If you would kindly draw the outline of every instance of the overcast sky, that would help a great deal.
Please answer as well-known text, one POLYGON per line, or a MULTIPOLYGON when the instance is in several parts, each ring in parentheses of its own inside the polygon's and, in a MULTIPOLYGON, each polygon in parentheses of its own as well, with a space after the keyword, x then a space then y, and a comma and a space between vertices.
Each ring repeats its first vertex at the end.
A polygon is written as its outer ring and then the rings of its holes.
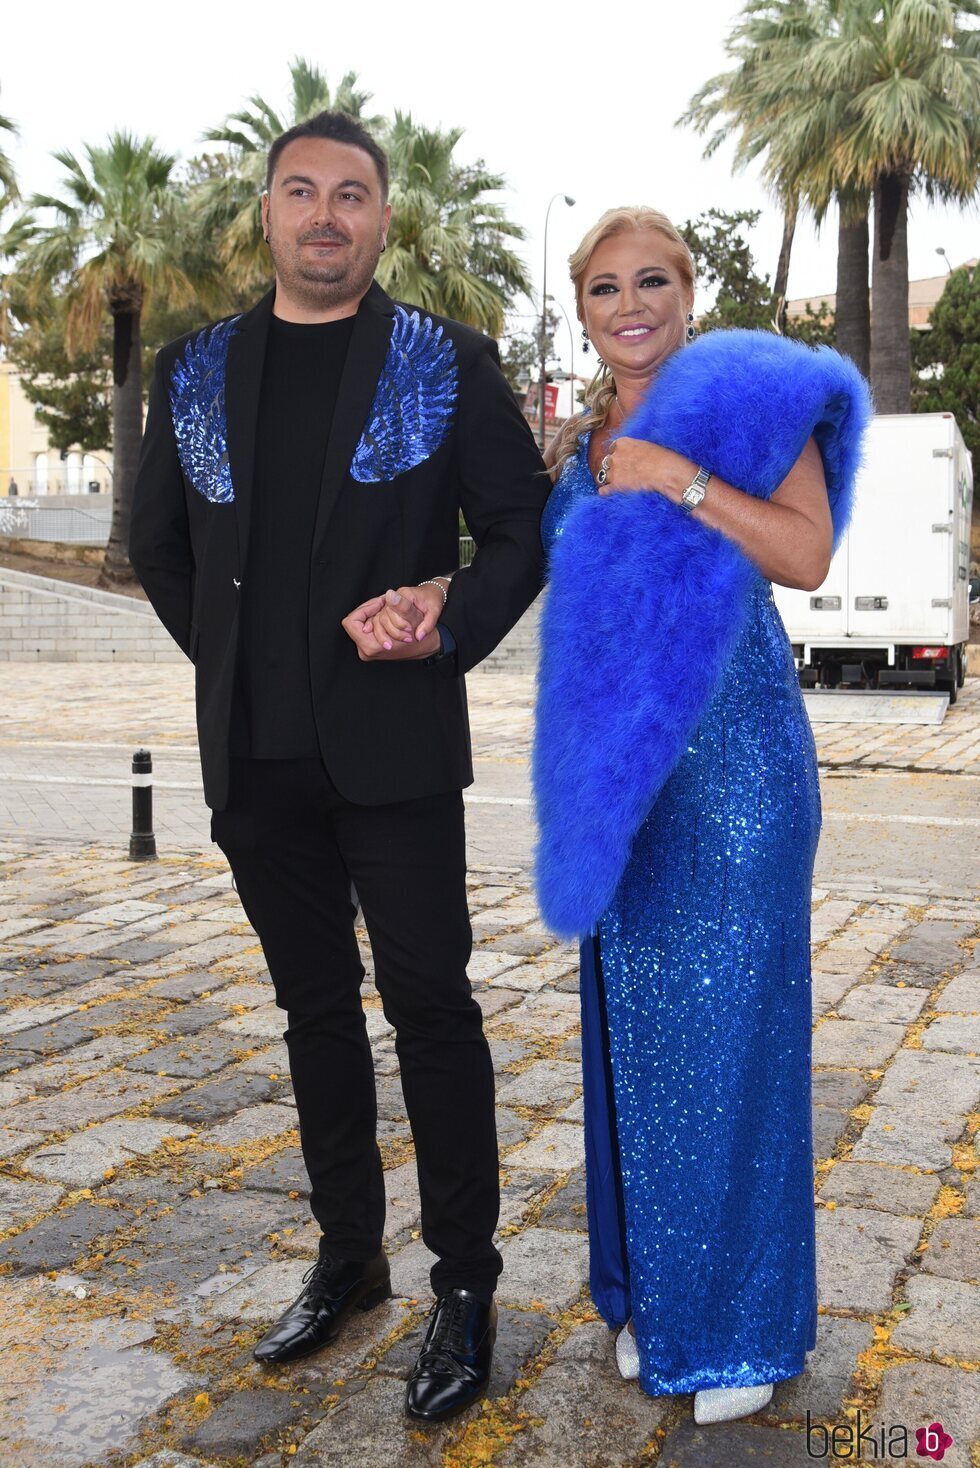
MULTIPOLYGON (((6 7, 0 53, 0 112, 15 120, 21 135, 10 147, 24 192, 55 189, 61 173, 50 152, 101 140, 115 127, 151 135, 182 158, 201 150, 201 134, 257 92, 277 106, 287 103, 289 59, 301 54, 322 67, 333 86, 352 68, 382 114, 398 107, 426 124, 465 128, 456 155, 464 162, 480 157, 508 180, 508 210, 529 232, 522 251, 540 288, 544 216, 549 199, 559 190, 577 199, 574 209, 555 202, 548 232, 548 284, 572 316, 566 258, 586 229, 607 206, 650 203, 680 223, 709 207, 762 209, 751 243, 761 271, 774 273, 781 220, 754 171, 733 175, 729 144, 706 162, 700 138, 673 124, 701 82, 726 66, 721 44, 740 8, 734 0, 689 0, 685 3, 617 4, 468 5, 439 0, 413 5, 389 0, 221 6, 178 0, 152 7, 109 0, 35 2, 6 7)), ((978 252, 978 213, 931 207, 916 201, 910 223, 910 275, 915 278, 943 272, 936 248, 944 246, 954 266, 978 252)), ((836 219, 829 219, 819 237, 808 219, 798 227, 790 278, 790 297, 834 290, 836 219)), ((557 340, 567 366, 567 330, 557 340)))

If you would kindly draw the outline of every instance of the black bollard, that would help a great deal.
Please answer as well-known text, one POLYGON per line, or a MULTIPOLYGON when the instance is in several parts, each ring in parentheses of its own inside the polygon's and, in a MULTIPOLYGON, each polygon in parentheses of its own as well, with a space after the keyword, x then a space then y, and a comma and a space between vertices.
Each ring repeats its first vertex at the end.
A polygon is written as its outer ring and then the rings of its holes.
POLYGON ((129 859, 134 860, 147 860, 157 858, 155 835, 153 831, 152 798, 152 759, 149 751, 141 749, 135 752, 132 761, 133 787, 132 795, 133 813, 133 826, 129 846, 129 859))

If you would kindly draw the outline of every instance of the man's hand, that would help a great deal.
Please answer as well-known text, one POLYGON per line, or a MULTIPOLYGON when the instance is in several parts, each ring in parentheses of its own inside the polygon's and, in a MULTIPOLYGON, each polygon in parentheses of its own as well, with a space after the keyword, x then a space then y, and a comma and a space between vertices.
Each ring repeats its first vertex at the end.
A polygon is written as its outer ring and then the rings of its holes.
POLYGON ((437 587, 404 587, 397 591, 391 590, 362 604, 343 619, 342 625, 357 647, 360 661, 423 659, 439 651, 441 643, 435 628, 443 606, 443 599, 437 587))

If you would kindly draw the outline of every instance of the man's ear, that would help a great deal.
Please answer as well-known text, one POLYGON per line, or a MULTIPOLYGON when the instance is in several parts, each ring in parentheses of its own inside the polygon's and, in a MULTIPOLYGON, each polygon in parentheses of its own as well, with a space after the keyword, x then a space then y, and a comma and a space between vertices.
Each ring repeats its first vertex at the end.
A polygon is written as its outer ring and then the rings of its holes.
POLYGON ((268 245, 269 239, 269 194, 265 191, 261 197, 261 214, 263 238, 268 245))

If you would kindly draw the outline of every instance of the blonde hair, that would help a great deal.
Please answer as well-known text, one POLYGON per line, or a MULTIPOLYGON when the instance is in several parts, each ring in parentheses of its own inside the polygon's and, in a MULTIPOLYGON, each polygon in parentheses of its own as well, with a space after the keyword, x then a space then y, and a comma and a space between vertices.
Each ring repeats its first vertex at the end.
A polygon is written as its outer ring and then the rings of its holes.
MULTIPOLYGON (((652 208, 640 206, 625 206, 607 210, 585 235, 569 259, 570 275, 575 288, 578 320, 584 325, 584 281, 589 260, 597 247, 608 238, 630 231, 656 231, 668 242, 673 263, 685 287, 692 293, 694 288, 694 269, 692 257, 686 241, 665 214, 652 208)), ((584 394, 584 414, 570 416, 559 429, 552 444, 552 479, 556 480, 565 461, 575 453, 579 436, 604 425, 617 392, 615 380, 605 364, 601 364, 584 394)))

